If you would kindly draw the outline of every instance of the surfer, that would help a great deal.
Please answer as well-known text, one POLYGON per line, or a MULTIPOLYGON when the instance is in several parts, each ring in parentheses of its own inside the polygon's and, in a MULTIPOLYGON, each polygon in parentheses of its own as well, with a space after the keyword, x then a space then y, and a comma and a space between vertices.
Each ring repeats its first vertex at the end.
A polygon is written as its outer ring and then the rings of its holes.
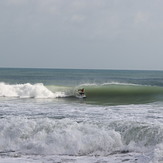
POLYGON ((78 89, 78 92, 81 96, 85 94, 84 92, 84 88, 80 89, 78 89))
POLYGON ((75 96, 80 99, 86 98, 85 91, 83 87, 82 89, 78 89, 75 96))

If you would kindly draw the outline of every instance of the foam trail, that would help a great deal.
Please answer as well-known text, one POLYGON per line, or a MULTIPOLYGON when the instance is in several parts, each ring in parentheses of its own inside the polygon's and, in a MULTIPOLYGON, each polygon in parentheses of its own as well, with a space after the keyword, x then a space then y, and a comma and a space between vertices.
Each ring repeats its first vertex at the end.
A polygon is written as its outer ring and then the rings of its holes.
POLYGON ((12 85, 4 83, 0 83, 0 96, 3 97, 11 97, 28 98, 54 98, 61 97, 65 96, 64 92, 54 92, 54 93, 52 92, 48 89, 41 83, 33 84, 28 83, 24 84, 20 84, 12 85))

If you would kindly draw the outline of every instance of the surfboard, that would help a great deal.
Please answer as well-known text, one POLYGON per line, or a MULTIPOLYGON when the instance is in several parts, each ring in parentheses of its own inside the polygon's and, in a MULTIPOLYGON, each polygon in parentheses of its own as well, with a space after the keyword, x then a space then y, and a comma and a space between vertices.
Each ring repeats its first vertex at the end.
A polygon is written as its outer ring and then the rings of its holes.
POLYGON ((81 99, 86 98, 86 95, 84 93, 80 94, 77 90, 75 94, 76 97, 81 99))
POLYGON ((81 94, 77 94, 76 97, 81 99, 86 98, 86 95, 85 94, 79 95, 81 94))

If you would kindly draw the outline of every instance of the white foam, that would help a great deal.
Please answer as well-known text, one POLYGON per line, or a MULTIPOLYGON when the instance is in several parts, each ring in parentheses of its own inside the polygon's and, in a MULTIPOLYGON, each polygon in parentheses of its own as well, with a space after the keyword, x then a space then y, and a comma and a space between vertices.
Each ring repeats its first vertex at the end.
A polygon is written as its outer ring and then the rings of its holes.
POLYGON ((0 151, 19 151, 23 153, 34 154, 47 154, 70 155, 75 155, 73 156, 82 155, 87 155, 91 154, 102 155, 108 154, 113 151, 122 148, 121 135, 113 130, 108 130, 97 127, 99 126, 88 124, 80 123, 67 119, 60 120, 44 119, 39 119, 35 120, 23 118, 10 118, 8 119, 1 119, 0 122, 0 151))
POLYGON ((161 143, 157 145, 156 146, 153 152, 153 159, 152 160, 154 163, 163 162, 163 143, 161 143))
POLYGON ((112 81, 112 82, 98 83, 87 83, 79 85, 81 86, 101 86, 114 85, 118 85, 131 86, 142 86, 138 84, 129 83, 117 82, 112 81))
POLYGON ((65 95, 65 93, 63 92, 54 92, 54 93, 52 92, 48 89, 41 83, 33 84, 28 83, 24 84, 20 84, 12 85, 4 83, 0 83, 0 96, 3 97, 12 97, 29 98, 49 98, 64 97, 65 95))
POLYGON ((85 83, 80 85, 79 84, 79 88, 81 86, 98 86, 98 84, 96 83, 85 83))
POLYGON ((110 85, 118 85, 131 86, 141 86, 138 84, 129 83, 117 82, 109 82, 101 84, 104 86, 107 85, 105 86, 110 85))
MULTIPOLYGON (((0 158, 0 162, 5 163, 43 163, 81 163, 119 163, 123 162, 127 163, 131 163, 135 162, 140 163, 149 163, 149 160, 144 156, 140 156, 136 153, 132 153, 124 155, 125 154, 118 154, 106 156, 77 156, 59 155, 46 155, 42 156, 38 155, 31 155, 23 156, 15 155, 14 153, 9 155, 12 157, 4 157, 0 158)), ((152 163, 151 161, 150 163, 152 163)))

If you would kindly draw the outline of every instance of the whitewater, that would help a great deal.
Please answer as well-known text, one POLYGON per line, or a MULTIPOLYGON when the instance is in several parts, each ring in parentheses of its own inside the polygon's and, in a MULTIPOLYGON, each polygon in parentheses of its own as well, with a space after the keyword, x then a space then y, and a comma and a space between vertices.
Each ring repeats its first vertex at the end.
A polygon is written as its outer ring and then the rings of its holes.
POLYGON ((15 163, 19 162, 24 163, 38 163, 43 162, 50 163, 59 162, 68 163, 72 162, 79 163, 102 163, 106 162, 111 163, 118 163, 122 162, 131 163, 156 163, 163 162, 163 75, 163 71, 137 71, 103 70, 87 70, 55 69, 5 69, 1 68, 0 73, 0 162, 5 163, 15 163), (87 99, 80 99, 76 98, 75 91, 80 88, 85 88, 87 99))

